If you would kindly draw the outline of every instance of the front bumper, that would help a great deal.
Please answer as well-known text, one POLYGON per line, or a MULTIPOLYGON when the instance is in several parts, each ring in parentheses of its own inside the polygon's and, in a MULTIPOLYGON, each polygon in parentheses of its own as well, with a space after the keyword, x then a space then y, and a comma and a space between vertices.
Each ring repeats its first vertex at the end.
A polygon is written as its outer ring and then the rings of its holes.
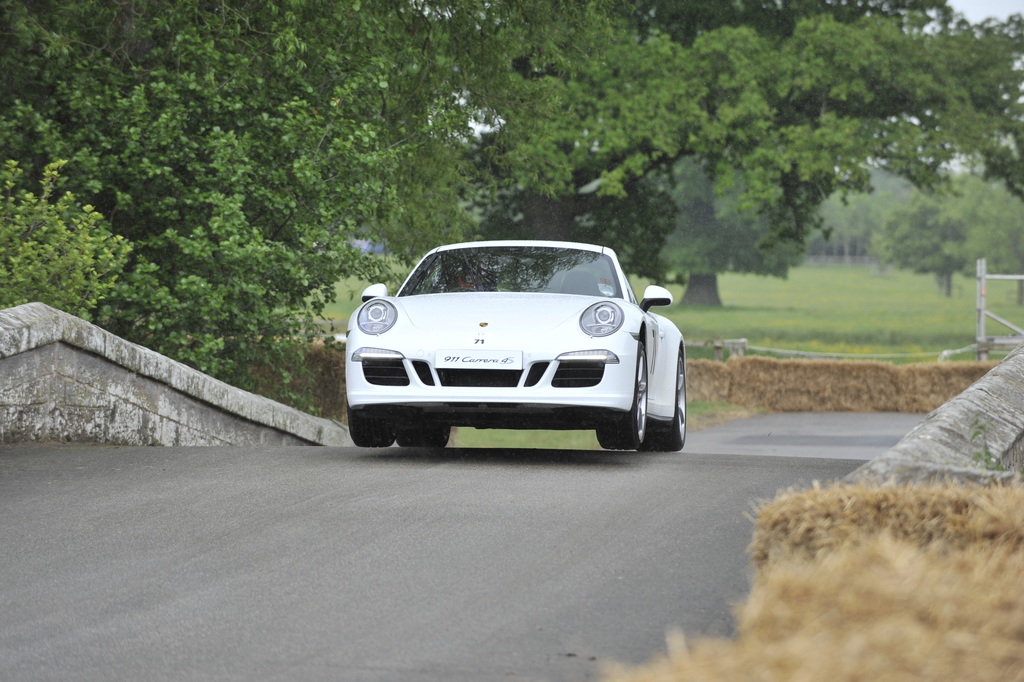
POLYGON ((629 411, 634 399, 637 343, 630 334, 617 334, 610 337, 584 340, 592 347, 568 348, 535 348, 522 352, 522 369, 456 369, 439 367, 435 352, 417 348, 384 348, 380 338, 350 337, 346 361, 346 386, 350 407, 373 417, 379 416, 399 420, 429 417, 432 421, 454 425, 499 428, 590 428, 605 417, 629 411), (370 347, 370 343, 378 352, 361 352, 370 347))

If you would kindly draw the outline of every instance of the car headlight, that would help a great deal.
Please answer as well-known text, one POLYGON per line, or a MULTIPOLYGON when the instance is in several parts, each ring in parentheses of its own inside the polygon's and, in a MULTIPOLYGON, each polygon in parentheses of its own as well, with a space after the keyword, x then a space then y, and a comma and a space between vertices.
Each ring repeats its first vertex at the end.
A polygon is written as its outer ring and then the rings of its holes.
POLYGON ((353 352, 351 358, 353 362, 374 361, 400 361, 404 359, 403 354, 397 351, 385 349, 368 347, 362 347, 353 352))
POLYGON ((397 319, 397 309, 390 303, 383 300, 372 300, 360 309, 357 319, 357 323, 360 330, 367 334, 378 335, 388 331, 395 323, 397 319))
POLYGON ((597 349, 599 350, 576 351, 563 353, 556 357, 557 362, 575 362, 607 364, 619 364, 620 361, 617 355, 610 351, 597 349))
POLYGON ((579 324, 583 332, 593 337, 603 337, 614 333, 620 329, 624 321, 624 315, 622 309, 616 304, 609 302, 602 302, 593 305, 586 309, 581 316, 579 324))

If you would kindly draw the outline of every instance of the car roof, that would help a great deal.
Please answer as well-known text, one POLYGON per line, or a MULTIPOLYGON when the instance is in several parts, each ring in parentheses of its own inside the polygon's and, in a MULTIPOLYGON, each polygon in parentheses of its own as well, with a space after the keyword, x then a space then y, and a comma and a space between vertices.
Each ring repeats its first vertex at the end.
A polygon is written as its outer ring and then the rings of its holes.
POLYGON ((429 252, 432 253, 456 249, 473 248, 504 247, 537 247, 560 248, 583 250, 615 255, 613 250, 607 247, 587 243, 560 241, 536 240, 493 240, 489 241, 480 241, 456 243, 437 247, 429 252))

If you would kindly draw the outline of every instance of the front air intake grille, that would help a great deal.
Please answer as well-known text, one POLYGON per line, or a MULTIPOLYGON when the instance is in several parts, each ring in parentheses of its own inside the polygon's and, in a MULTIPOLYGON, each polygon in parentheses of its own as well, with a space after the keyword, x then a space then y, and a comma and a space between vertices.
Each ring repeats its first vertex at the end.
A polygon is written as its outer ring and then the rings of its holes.
POLYGON ((490 369, 486 370, 466 369, 439 369, 438 373, 442 387, 491 387, 495 388, 516 387, 522 374, 521 370, 500 370, 490 369))
POLYGON ((434 386, 435 384, 434 379, 431 373, 429 363, 422 361, 413 361, 413 367, 422 383, 428 386, 434 386))
POLYGON ((546 362, 538 362, 531 366, 526 379, 524 386, 529 387, 535 386, 539 383, 550 363, 546 362))
POLYGON ((374 360, 365 360, 361 363, 366 381, 372 385, 393 386, 410 386, 410 379, 401 360, 374 360))
POLYGON ((552 380, 552 386, 556 388, 583 388, 597 386, 603 378, 605 364, 598 362, 573 362, 569 363, 561 363, 552 380))

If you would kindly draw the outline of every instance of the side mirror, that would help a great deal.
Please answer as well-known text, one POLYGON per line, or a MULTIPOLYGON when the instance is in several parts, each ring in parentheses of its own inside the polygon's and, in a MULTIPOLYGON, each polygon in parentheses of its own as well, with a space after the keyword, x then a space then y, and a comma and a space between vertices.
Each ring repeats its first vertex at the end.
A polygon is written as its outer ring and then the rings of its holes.
POLYGON ((374 298, 388 296, 388 291, 386 285, 381 283, 371 285, 364 290, 361 296, 361 299, 364 303, 374 298))
POLYGON ((672 304, 674 299, 670 291, 660 286, 651 285, 646 288, 640 306, 645 313, 651 308, 657 306, 668 306, 672 304))

